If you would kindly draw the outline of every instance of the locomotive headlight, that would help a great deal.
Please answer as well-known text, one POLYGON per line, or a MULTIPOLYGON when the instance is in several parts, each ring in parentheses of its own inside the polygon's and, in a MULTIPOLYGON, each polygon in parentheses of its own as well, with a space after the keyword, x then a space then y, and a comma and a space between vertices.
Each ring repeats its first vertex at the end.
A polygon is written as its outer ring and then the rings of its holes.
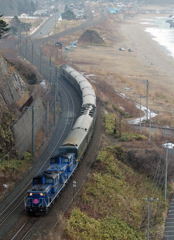
POLYGON ((34 193, 29 193, 29 196, 32 196, 33 194, 34 193))
POLYGON ((40 196, 43 196, 43 193, 40 193, 40 196))

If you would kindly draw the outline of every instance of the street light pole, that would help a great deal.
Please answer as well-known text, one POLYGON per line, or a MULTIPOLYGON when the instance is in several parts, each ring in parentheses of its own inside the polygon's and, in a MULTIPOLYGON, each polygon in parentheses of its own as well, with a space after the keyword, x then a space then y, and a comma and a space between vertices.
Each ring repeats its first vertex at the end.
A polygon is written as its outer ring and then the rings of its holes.
POLYGON ((35 128, 34 130, 35 122, 34 124, 35 120, 34 112, 35 108, 36 107, 32 106, 32 156, 34 159, 35 155, 35 146, 34 148, 35 144, 35 128))
POLYGON ((150 216, 150 202, 158 201, 160 199, 157 198, 156 200, 152 198, 151 199, 147 199, 146 197, 146 201, 148 201, 148 213, 147 226, 147 240, 149 240, 149 230, 150 216))
POLYGON ((150 81, 146 80, 147 86, 146 99, 146 110, 147 108, 146 120, 148 120, 148 92, 149 86, 149 82, 150 81))
POLYGON ((151 139, 151 110, 150 112, 150 118, 149 131, 149 142, 151 139))
POLYGON ((167 192, 167 177, 168 171, 167 173, 168 167, 168 148, 173 149, 174 144, 170 143, 165 143, 167 144, 163 144, 161 145, 165 148, 167 148, 166 151, 166 158, 165 173, 165 202, 166 204, 167 192))
POLYGON ((165 176, 165 201, 166 203, 167 189, 167 176, 168 172, 167 174, 168 162, 168 148, 167 146, 166 155, 166 163, 165 176))
POLYGON ((141 132, 141 96, 142 98, 141 94, 139 95, 140 99, 140 134, 141 132))

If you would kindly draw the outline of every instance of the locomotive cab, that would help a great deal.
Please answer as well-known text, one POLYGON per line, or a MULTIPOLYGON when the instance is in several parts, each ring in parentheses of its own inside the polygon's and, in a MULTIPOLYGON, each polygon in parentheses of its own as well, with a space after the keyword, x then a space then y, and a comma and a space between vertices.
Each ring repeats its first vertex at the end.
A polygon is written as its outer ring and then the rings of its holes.
POLYGON ((25 201, 25 207, 28 213, 36 213, 47 212, 47 211, 51 204, 54 200, 55 196, 55 192, 57 191, 59 182, 60 174, 58 173, 52 172, 48 172, 46 171, 39 175, 34 178, 33 179, 33 187, 28 191, 28 195, 26 200, 25 201))
POLYGON ((60 174, 60 182, 61 184, 65 184, 68 180, 69 178, 76 166, 74 153, 70 153, 62 154, 61 153, 55 156, 56 157, 51 158, 50 163, 50 167, 46 170, 49 172, 54 171, 58 171, 60 174))

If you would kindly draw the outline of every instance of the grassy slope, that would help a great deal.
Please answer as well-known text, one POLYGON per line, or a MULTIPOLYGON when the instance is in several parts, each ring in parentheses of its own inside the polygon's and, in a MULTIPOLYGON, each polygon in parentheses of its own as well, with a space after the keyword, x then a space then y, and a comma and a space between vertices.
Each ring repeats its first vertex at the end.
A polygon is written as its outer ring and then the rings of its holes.
MULTIPOLYGON (((141 231, 139 232, 140 225, 146 218, 147 209, 146 208, 147 203, 145 198, 149 196, 154 196, 151 187, 151 181, 147 179, 145 175, 142 175, 135 171, 130 167, 122 162, 125 157, 125 152, 123 148, 119 146, 108 146, 101 150, 96 159, 96 162, 94 168, 94 172, 89 181, 84 187, 78 205, 79 207, 72 210, 70 217, 67 222, 66 233, 70 239, 138 239, 142 239, 143 233, 146 229, 145 222, 141 225, 141 231)), ((160 234, 155 231, 163 221, 162 212, 164 208, 163 200, 157 203, 151 204, 151 221, 152 227, 151 225, 152 236, 160 238, 160 234)), ((160 189, 156 189, 156 196, 161 196, 161 193, 160 189)))
MULTIPOLYGON (((159 198, 160 201, 151 203, 150 230, 151 239, 162 239, 164 224, 164 214, 165 209, 163 193, 161 185, 158 187, 153 188, 153 180, 148 177, 150 173, 140 173, 132 168, 127 161, 127 154, 124 148, 119 145, 105 146, 99 153, 92 167, 93 169, 93 173, 84 187, 78 200, 75 207, 71 210, 70 215, 66 222, 64 234, 65 239, 119 239, 128 240, 135 239, 142 239, 146 235, 147 223, 147 203, 146 198, 159 198)), ((106 114, 105 119, 105 130, 107 134, 112 135, 112 131, 109 130, 112 123, 112 118, 111 114, 106 114)), ((138 141, 134 140, 135 146, 139 144, 138 141)), ((129 134, 133 136, 136 135, 130 131, 129 134)), ((142 140, 141 144, 145 143, 146 140, 142 140)), ((150 160, 155 162, 155 158, 150 160)))

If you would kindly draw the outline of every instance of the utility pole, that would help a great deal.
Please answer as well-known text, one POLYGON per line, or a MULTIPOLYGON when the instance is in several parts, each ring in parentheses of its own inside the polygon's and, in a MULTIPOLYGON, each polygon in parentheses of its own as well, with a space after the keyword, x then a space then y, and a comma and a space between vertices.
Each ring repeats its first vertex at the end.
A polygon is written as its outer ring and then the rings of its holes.
POLYGON ((19 52, 19 48, 20 36, 19 29, 17 34, 18 40, 18 50, 19 52))
POLYGON ((49 102, 47 102, 47 133, 46 134, 48 138, 49 135, 49 102))
POLYGON ((146 80, 147 85, 146 98, 146 110, 147 108, 146 120, 148 120, 148 94, 149 86, 149 82, 150 81, 146 80))
POLYGON ((32 106, 32 155, 33 159, 35 156, 35 146, 34 148, 35 144, 35 130, 34 132, 35 128, 34 130, 35 123, 34 125, 35 119, 34 112, 35 108, 36 107, 32 106))
POLYGON ((140 130, 139 128, 141 134, 141 96, 142 98, 141 94, 139 95, 140 99, 140 130))
POLYGON ((33 64, 33 41, 32 43, 32 66, 33 64))
POLYGON ((40 75, 42 71, 42 47, 41 45, 40 52, 40 75))
POLYGON ((167 176, 168 172, 167 174, 168 162, 168 147, 167 145, 166 156, 166 163, 165 176, 165 203, 166 203, 167 189, 167 176))
POLYGON ((56 103, 57 91, 56 87, 57 83, 57 67, 55 67, 55 75, 54 88, 54 125, 55 127, 56 117, 56 103))
POLYGON ((49 80, 51 84, 51 64, 52 66, 51 61, 51 56, 50 59, 50 73, 49 80))
POLYGON ((150 202, 158 201, 160 199, 157 198, 156 200, 152 198, 151 199, 147 199, 146 197, 146 201, 148 201, 148 213, 147 226, 147 240, 149 240, 149 229, 150 215, 150 202))
POLYGON ((26 38, 25 51, 25 59, 27 59, 27 38, 26 38))
POLYGON ((119 118, 119 136, 121 136, 122 135, 121 122, 122 117, 120 113, 119 118))
POLYGON ((150 118, 149 131, 149 141, 151 141, 151 110, 150 112, 150 118))
POLYGON ((21 54, 21 26, 20 24, 19 31, 19 40, 20 52, 21 54))

